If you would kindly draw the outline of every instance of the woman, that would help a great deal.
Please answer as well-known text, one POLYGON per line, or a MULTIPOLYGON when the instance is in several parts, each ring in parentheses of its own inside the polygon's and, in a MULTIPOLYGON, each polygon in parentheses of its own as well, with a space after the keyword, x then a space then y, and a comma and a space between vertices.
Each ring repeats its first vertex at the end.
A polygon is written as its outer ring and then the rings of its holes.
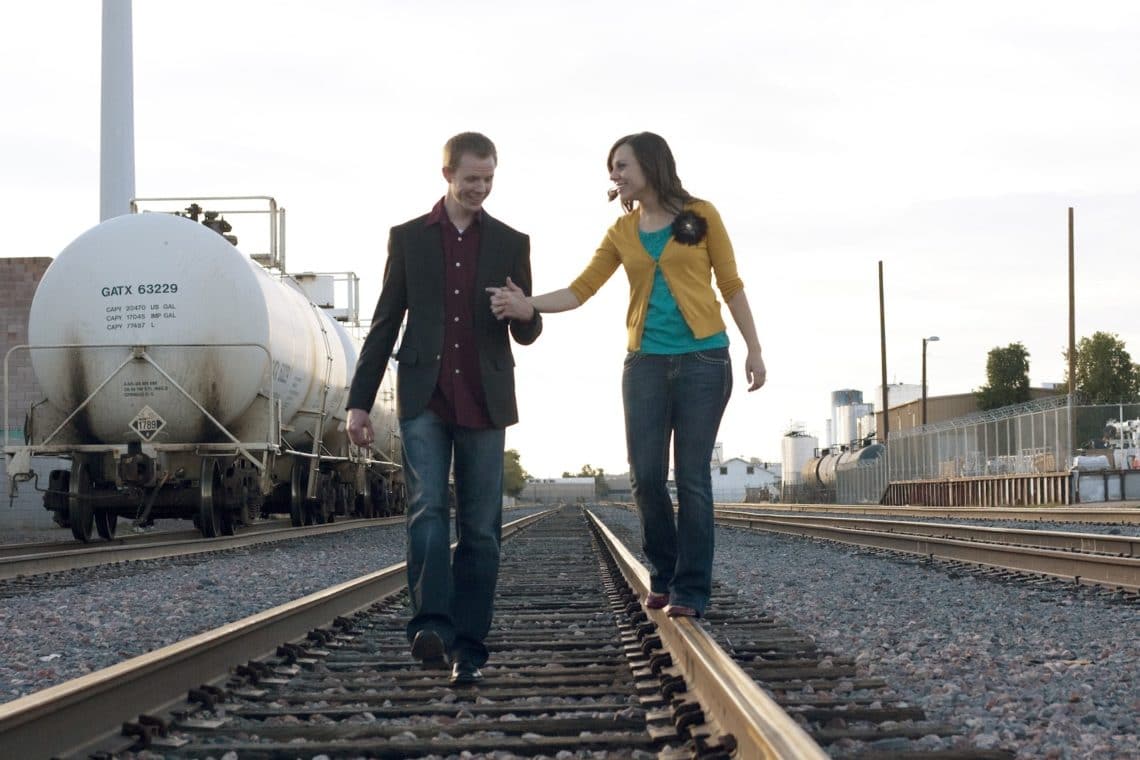
POLYGON ((622 384, 631 484, 642 522, 644 551, 651 564, 651 589, 644 603, 650 609, 665 609, 669 617, 702 615, 710 598, 714 536, 710 464, 719 424, 732 389, 731 368, 725 326, 711 282, 712 274, 746 344, 745 372, 750 392, 764 385, 766 373, 752 315, 737 271, 732 246, 717 211, 710 203, 693 197, 682 187, 668 143, 656 134, 645 132, 620 138, 610 150, 607 162, 613 184, 609 198, 619 197, 627 213, 612 225, 588 266, 568 288, 528 298, 513 282, 492 290, 492 309, 497 318, 532 319, 535 312, 560 312, 577 308, 594 294, 621 265, 630 281, 631 300, 627 315, 628 345, 622 384), (678 505, 676 520, 667 486, 670 439, 673 446, 678 505))

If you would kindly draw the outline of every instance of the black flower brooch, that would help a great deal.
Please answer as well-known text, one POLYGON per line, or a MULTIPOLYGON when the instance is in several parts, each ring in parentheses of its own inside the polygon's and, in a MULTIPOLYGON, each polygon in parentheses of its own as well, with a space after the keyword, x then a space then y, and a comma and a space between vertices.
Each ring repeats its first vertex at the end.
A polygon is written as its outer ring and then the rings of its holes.
POLYGON ((692 211, 684 211, 675 217, 672 227, 672 235, 678 242, 688 245, 697 245, 705 238, 708 228, 708 224, 706 219, 692 211))

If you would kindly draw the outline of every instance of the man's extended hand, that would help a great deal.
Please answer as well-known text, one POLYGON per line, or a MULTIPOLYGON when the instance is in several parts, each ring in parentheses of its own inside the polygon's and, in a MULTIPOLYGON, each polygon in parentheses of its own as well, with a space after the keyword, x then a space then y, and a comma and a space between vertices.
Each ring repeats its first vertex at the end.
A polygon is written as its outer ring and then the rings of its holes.
POLYGON ((485 289, 491 294, 491 306, 492 312, 497 319, 513 319, 528 321, 533 318, 535 311, 534 307, 528 300, 523 290, 519 287, 508 277, 504 287, 489 287, 485 289))

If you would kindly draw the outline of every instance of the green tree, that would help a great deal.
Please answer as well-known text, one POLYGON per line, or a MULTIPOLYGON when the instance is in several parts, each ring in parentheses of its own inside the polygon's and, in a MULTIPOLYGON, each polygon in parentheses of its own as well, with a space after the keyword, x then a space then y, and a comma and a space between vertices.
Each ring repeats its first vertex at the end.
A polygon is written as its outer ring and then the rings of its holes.
POLYGON ((572 473, 568 471, 564 471, 562 477, 566 478, 577 477, 595 477, 600 470, 596 470, 589 464, 584 464, 579 473, 572 473))
POLYGON ((987 384, 974 391, 980 408, 986 410, 1022 403, 1030 399, 1028 374, 1029 368, 1029 354, 1023 343, 1017 342, 1004 347, 995 347, 989 351, 986 366, 987 384))
POLYGON ((1089 337, 1082 338, 1077 344, 1075 360, 1076 392, 1084 403, 1099 404, 1135 401, 1140 390, 1140 378, 1137 365, 1132 362, 1123 342, 1117 335, 1099 331, 1089 337))
POLYGON ((514 449, 504 450, 503 467, 503 491, 507 496, 517 497, 523 492, 530 476, 522 467, 519 452, 514 449))

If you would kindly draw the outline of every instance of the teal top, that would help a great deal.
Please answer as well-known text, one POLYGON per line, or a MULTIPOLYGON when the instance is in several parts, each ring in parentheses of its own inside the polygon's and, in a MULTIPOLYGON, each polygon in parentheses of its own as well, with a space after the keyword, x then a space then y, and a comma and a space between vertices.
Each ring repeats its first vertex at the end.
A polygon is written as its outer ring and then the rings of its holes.
MULTIPOLYGON (((688 353, 708 349, 728 347, 729 343, 727 334, 724 330, 702 339, 697 339, 684 319, 670 290, 659 265, 655 269, 653 282, 640 349, 641 353, 669 355, 688 353)), ((671 225, 652 232, 639 231, 640 240, 646 251, 657 263, 672 234, 671 225)))

